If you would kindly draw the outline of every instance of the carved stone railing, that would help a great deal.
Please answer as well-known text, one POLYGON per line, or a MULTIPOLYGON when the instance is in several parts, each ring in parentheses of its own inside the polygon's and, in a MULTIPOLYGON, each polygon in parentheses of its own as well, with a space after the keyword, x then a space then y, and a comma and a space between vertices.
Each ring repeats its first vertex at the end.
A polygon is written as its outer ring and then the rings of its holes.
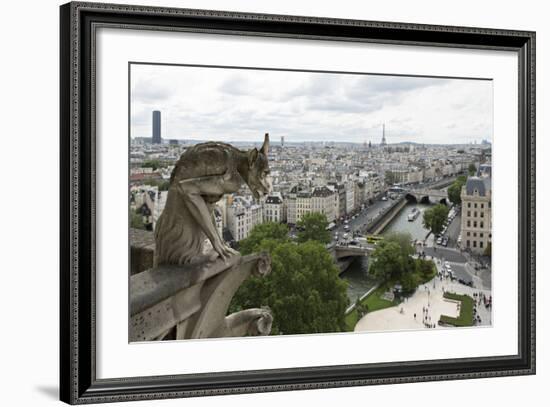
POLYGON ((234 255, 224 261, 218 258, 212 261, 198 259, 194 263, 182 266, 159 266, 130 276, 130 341, 150 341, 166 339, 168 334, 173 339, 205 338, 256 335, 267 335, 271 332, 272 316, 270 310, 266 308, 249 309, 226 316, 230 302, 240 285, 249 277, 253 275, 263 277, 271 271, 271 258, 265 252, 246 256, 234 255))

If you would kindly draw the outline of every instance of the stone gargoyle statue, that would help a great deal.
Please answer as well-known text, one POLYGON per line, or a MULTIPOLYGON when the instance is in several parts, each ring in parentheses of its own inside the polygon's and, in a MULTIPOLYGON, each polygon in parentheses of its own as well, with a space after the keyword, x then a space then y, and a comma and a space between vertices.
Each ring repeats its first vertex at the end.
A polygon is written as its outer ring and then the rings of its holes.
POLYGON ((171 175, 166 204, 163 212, 159 218, 155 230, 155 265, 181 265, 197 261, 205 256, 204 249, 206 238, 210 241, 215 254, 224 260, 236 252, 225 244, 218 232, 213 219, 214 205, 226 194, 237 192, 243 183, 247 184, 256 200, 271 191, 268 160, 269 136, 266 132, 263 145, 260 150, 254 148, 248 151, 242 151, 228 144, 217 142, 202 143, 191 147, 182 154, 171 175))

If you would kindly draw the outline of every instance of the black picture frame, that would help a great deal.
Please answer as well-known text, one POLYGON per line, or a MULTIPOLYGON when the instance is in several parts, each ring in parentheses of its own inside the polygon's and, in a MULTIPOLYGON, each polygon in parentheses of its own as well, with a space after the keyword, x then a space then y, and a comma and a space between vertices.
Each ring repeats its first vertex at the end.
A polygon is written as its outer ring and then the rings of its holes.
POLYGON ((61 185, 60 206, 60 399, 73 404, 290 390, 502 376, 535 374, 535 32, 321 18, 121 5, 73 2, 60 6, 60 181, 61 185), (96 27, 109 25, 132 29, 181 30, 272 37, 301 38, 495 50, 517 51, 519 62, 519 169, 519 226, 518 247, 519 349, 516 355, 438 360, 296 368, 234 372, 104 379, 96 379, 95 308, 95 117, 94 35, 96 27))

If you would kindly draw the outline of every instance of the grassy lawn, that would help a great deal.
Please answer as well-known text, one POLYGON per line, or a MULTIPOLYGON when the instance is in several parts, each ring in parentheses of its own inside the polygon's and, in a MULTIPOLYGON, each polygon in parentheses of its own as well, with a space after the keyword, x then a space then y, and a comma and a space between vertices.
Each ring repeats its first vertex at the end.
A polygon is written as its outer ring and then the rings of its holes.
POLYGON ((443 315, 440 317, 440 321, 446 324, 449 324, 458 327, 464 327, 473 325, 473 316, 474 300, 470 296, 466 295, 461 295, 448 292, 444 292, 444 298, 459 301, 461 302, 460 315, 456 318, 451 317, 443 315))
POLYGON ((354 328, 358 321, 358 315, 356 310, 354 308, 354 310, 345 316, 345 320, 347 331, 350 332, 354 330, 354 328))
POLYGON ((381 286, 374 291, 367 297, 361 302, 368 307, 368 312, 371 312, 389 307, 400 304, 398 300, 391 301, 381 298, 387 290, 386 286, 381 286))
MULTIPOLYGON (((375 290, 365 298, 361 302, 362 305, 367 306, 368 312, 372 312, 394 306, 399 304, 398 300, 391 301, 381 298, 387 290, 387 285, 382 285, 375 290)), ((353 330, 359 319, 359 317, 356 308, 345 317, 346 324, 348 331, 353 331, 353 330)))

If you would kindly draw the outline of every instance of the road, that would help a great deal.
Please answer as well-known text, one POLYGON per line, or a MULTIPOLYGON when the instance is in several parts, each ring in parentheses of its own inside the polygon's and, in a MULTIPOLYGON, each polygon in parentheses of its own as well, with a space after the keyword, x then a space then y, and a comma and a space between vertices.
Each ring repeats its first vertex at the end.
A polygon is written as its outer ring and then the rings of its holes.
MULTIPOLYGON (((357 212, 357 216, 355 218, 351 217, 348 218, 349 234, 358 231, 364 228, 369 221, 370 220, 375 218, 383 211, 394 204, 396 201, 389 199, 385 201, 379 200, 375 201, 370 205, 366 207, 361 211, 357 212)), ((337 232, 340 239, 346 231, 344 229, 344 223, 342 222, 337 225, 333 230, 333 238, 336 232, 337 232)))
MULTIPOLYGON (((474 266, 475 262, 470 261, 469 256, 461 251, 457 244, 457 240, 461 229, 461 212, 453 220, 449 226, 445 234, 449 239, 448 246, 444 247, 436 244, 435 247, 425 247, 423 250, 426 255, 434 257, 438 259, 442 262, 446 261, 450 262, 451 268, 457 279, 461 279, 465 281, 473 281, 475 287, 491 290, 491 269, 480 269, 476 270, 474 266)), ((430 245, 433 245, 433 239, 429 239, 430 245)))
MULTIPOLYGON (((385 201, 381 200, 377 200, 361 211, 357 211, 357 216, 354 220, 352 217, 348 217, 349 225, 351 234, 364 228, 369 221, 375 218, 383 211, 393 205, 396 202, 390 198, 385 201)), ((446 179, 436 181, 407 187, 412 189, 425 188, 429 188, 436 185, 454 180, 456 177, 453 176, 446 179)), ((333 238, 335 233, 338 232, 339 239, 345 232, 343 223, 339 223, 333 230, 333 238)), ((457 221, 458 231, 460 228, 460 221, 457 221)))
POLYGON ((432 247, 425 247, 424 250, 425 255, 437 258, 442 263, 446 261, 450 263, 451 268, 457 279, 461 279, 465 281, 473 281, 475 287, 490 290, 491 288, 491 268, 476 270, 472 262, 470 262, 467 256, 459 250, 455 248, 445 248, 441 246, 436 246, 435 249, 432 247))
POLYGON ((445 248, 441 246, 436 246, 435 248, 431 247, 424 248, 424 253, 429 256, 435 257, 443 260, 444 261, 448 261, 458 263, 465 263, 467 260, 465 256, 455 249, 445 248))
POLYGON ((451 248, 457 248, 457 241, 459 234, 460 236, 461 224, 461 213, 459 213, 453 220, 449 226, 445 235, 449 237, 448 247, 451 248))

